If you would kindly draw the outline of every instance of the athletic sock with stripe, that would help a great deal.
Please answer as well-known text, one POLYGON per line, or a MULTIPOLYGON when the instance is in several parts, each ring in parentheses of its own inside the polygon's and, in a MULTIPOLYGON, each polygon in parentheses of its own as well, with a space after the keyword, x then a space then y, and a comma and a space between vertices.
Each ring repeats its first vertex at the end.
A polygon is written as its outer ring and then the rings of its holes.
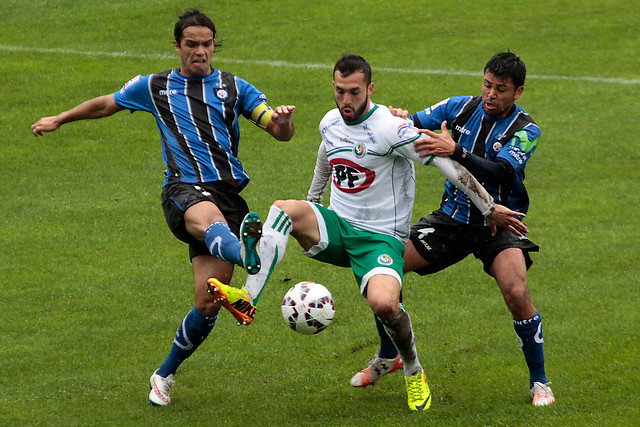
POLYGON ((534 382, 540 382, 546 385, 547 381, 545 371, 544 360, 543 341, 542 320, 540 314, 536 313, 533 317, 523 320, 513 320, 514 328, 522 348, 523 353, 530 372, 530 387, 532 387, 534 382))
POLYGON ((287 214, 279 208, 272 205, 270 208, 269 213, 263 225, 262 233, 262 237, 259 244, 261 263, 261 269, 257 274, 248 276, 245 287, 254 305, 256 304, 265 286, 277 264, 283 259, 292 226, 291 220, 287 214))

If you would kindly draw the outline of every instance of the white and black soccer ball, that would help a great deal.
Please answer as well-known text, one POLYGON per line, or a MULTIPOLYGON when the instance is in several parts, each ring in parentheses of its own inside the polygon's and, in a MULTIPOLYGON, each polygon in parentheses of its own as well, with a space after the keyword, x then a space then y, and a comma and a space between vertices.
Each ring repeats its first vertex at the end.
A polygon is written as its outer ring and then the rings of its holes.
POLYGON ((306 281, 298 283, 289 289, 285 295, 282 305, 282 314, 285 321, 294 331, 308 335, 316 334, 322 331, 332 322, 335 312, 335 305, 331 294, 327 288, 320 284, 314 282, 306 281))

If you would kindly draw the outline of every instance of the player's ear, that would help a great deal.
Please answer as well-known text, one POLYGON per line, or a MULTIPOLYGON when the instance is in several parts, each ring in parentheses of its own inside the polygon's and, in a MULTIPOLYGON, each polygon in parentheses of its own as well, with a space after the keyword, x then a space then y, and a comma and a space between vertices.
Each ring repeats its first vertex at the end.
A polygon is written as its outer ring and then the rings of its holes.
POLYGON ((374 83, 370 83, 367 90, 368 90, 369 97, 370 96, 371 96, 373 92, 374 88, 374 83))
POLYGON ((524 89, 524 86, 521 86, 517 88, 514 95, 514 100, 518 100, 521 95, 524 89))

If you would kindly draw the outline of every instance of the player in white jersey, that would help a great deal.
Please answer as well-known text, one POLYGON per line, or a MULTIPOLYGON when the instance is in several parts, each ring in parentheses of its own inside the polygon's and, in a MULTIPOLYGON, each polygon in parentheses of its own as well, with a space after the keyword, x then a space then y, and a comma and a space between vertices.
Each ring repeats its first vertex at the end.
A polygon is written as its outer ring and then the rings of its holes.
POLYGON ((309 257, 335 265, 352 268, 363 295, 393 341, 403 360, 409 408, 416 411, 427 410, 432 402, 424 371, 418 359, 411 322, 408 314, 400 302, 404 246, 409 236, 411 213, 414 199, 415 179, 413 162, 435 165, 466 194, 494 224, 523 228, 513 216, 522 216, 496 203, 466 169, 448 158, 437 157, 421 158, 414 150, 413 143, 421 137, 408 121, 392 116, 386 107, 378 106, 370 100, 373 89, 370 66, 361 56, 350 54, 342 57, 335 65, 333 86, 337 108, 327 113, 320 123, 321 143, 320 152, 326 160, 324 167, 330 167, 333 175, 330 208, 300 200, 279 200, 272 205, 264 225, 260 247, 262 267, 258 274, 249 277, 244 289, 238 290, 212 279, 210 289, 215 297, 233 300, 240 298, 255 304, 275 267, 284 255, 289 234, 296 239, 309 257))

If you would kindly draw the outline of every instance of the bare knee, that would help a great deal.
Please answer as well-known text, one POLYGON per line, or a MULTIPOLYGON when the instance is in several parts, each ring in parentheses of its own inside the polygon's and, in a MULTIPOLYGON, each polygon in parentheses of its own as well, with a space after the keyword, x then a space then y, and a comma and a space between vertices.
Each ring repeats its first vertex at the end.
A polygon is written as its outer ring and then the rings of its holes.
POLYGON ((505 303, 515 319, 522 320, 535 315, 536 310, 530 299, 529 291, 526 280, 518 279, 501 283, 500 286, 505 303))
POLYGON ((294 207, 296 202, 301 202, 298 200, 276 200, 273 204, 273 206, 275 206, 284 211, 288 213, 289 211, 293 210, 293 206, 294 207))
POLYGON ((395 300, 387 295, 381 295, 374 297, 369 297, 368 300, 369 305, 374 314, 381 320, 386 323, 390 322, 395 319, 398 314, 400 310, 400 306, 399 301, 395 300))

